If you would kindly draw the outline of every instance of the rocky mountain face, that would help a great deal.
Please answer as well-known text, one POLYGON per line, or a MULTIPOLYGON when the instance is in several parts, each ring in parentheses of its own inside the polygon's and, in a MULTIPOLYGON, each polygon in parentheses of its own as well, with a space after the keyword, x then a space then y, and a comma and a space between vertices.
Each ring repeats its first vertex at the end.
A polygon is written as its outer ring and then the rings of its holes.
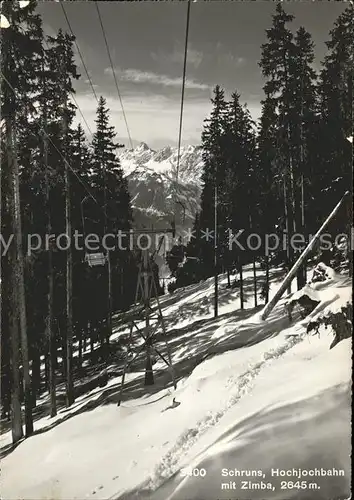
POLYGON ((134 224, 135 228, 158 229, 170 227, 171 221, 175 219, 177 230, 186 229, 192 226, 196 212, 200 209, 201 177, 203 167, 201 147, 195 146, 185 146, 181 148, 179 171, 177 176, 177 148, 168 146, 158 151, 152 150, 146 143, 142 143, 133 150, 121 150, 119 154, 121 164, 127 178, 134 212, 134 224))

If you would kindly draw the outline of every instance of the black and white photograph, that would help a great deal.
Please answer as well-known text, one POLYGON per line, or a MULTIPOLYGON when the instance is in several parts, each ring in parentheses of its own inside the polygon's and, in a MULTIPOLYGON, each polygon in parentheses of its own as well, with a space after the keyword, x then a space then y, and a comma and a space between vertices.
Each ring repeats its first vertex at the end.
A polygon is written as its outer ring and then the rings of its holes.
POLYGON ((0 314, 1 324, 0 461, 0 500, 350 500, 351 492, 353 217, 354 2, 310 0, 115 0, 0 0, 0 314))

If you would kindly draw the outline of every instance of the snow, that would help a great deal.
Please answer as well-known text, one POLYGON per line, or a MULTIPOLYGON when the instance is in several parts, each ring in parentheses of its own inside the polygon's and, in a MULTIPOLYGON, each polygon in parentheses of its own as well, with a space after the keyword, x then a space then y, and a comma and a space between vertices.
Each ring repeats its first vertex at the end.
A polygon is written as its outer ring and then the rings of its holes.
MULTIPOLYGON (((260 308, 252 309, 252 287, 248 285, 252 270, 245 269, 246 294, 249 299, 247 310, 239 311, 239 290, 226 288, 226 276, 220 276, 220 318, 212 319, 213 280, 207 280, 165 297, 161 301, 170 336, 170 344, 178 378, 177 390, 166 386, 163 378, 157 378, 157 389, 144 390, 140 373, 129 373, 127 393, 120 408, 108 391, 119 390, 120 378, 110 379, 108 387, 96 389, 78 399, 73 409, 62 411, 57 418, 61 423, 50 428, 54 420, 47 417, 35 421, 35 428, 43 431, 23 442, 2 460, 2 496, 7 499, 70 499, 93 498, 169 500, 235 498, 236 492, 220 488, 222 483, 239 482, 241 478, 221 476, 222 469, 261 470, 265 481, 271 481, 277 489, 269 493, 265 490, 237 490, 237 499, 329 499, 350 494, 350 421, 351 339, 347 339, 329 350, 333 337, 330 331, 320 330, 320 335, 306 335, 307 324, 318 313, 342 307, 351 297, 351 281, 347 278, 335 275, 330 281, 312 284, 320 303, 307 318, 289 323, 284 306, 289 297, 284 297, 273 310, 266 322, 262 321, 260 308), (321 490, 281 490, 280 478, 271 477, 271 469, 343 468, 345 477, 316 477, 321 490), (184 477, 180 470, 186 467, 205 468, 205 477, 184 477)), ((272 295, 282 278, 282 273, 273 271, 272 295)), ((1 446, 7 443, 10 437, 9 432, 1 437, 1 446)), ((163 363, 157 362, 153 370, 164 369, 163 363)))
POLYGON ((0 28, 7 28, 11 25, 10 24, 7 19, 3 14, 0 14, 0 28))
POLYGON ((319 300, 320 299, 319 295, 314 287, 309 284, 307 284, 301 289, 295 292, 291 297, 291 302, 294 302, 298 300, 305 295, 306 296, 310 299, 315 302, 319 300))
MULTIPOLYGON (((242 401, 242 407, 234 406, 220 426, 211 446, 205 441, 205 452, 193 463, 193 467, 206 469, 207 477, 179 479, 180 484, 169 485, 172 492, 168 499, 230 498, 230 490, 221 491, 221 484, 226 481, 221 475, 222 468, 237 468, 245 470, 262 470, 267 480, 271 480, 271 468, 284 470, 321 468, 330 469, 334 467, 345 472, 345 479, 332 482, 323 477, 318 482, 321 492, 311 491, 311 498, 335 498, 344 493, 349 494, 350 488, 350 355, 351 347, 349 341, 343 342, 333 354, 329 352, 327 339, 311 339, 311 342, 303 342, 285 353, 283 357, 265 369, 250 393, 242 401)), ((271 494, 271 499, 296 498, 309 498, 309 491, 281 491, 278 478, 272 478, 276 491, 271 494)), ((239 499, 250 499, 250 491, 237 491, 239 499)), ((264 491, 252 491, 252 498, 265 498, 264 491)), ((165 484, 164 495, 167 489, 165 484)))
POLYGON ((333 269, 322 262, 319 262, 313 272, 313 275, 310 282, 314 282, 323 280, 332 279, 334 278, 336 274, 334 270, 333 269))

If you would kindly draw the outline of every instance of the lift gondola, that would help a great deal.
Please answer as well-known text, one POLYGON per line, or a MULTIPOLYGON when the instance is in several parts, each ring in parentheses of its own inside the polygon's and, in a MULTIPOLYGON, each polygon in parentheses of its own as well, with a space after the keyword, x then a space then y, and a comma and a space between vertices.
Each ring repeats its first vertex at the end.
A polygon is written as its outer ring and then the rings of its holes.
MULTIPOLYGON (((108 256, 101 252, 88 252, 86 248, 85 249, 84 263, 87 263, 90 268, 100 266, 104 266, 108 261, 108 256)), ((86 231, 85 224, 84 205, 87 200, 90 196, 86 196, 81 202, 81 213, 82 225, 84 240, 86 243, 86 231)))

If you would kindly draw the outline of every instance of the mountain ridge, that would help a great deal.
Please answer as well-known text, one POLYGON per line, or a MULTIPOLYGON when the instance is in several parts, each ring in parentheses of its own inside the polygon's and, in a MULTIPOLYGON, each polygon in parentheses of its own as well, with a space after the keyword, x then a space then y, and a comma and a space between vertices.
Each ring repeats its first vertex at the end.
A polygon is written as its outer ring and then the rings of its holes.
POLYGON ((157 150, 150 148, 145 142, 141 142, 136 148, 121 150, 118 155, 125 176, 128 182, 129 191, 131 195, 135 227, 152 227, 158 228, 163 227, 176 217, 176 211, 180 212, 176 224, 181 230, 191 227, 196 213, 200 208, 200 198, 202 182, 201 177, 203 169, 202 150, 201 146, 188 145, 180 147, 180 157, 178 175, 177 174, 178 148, 169 145, 157 150), (183 211, 180 204, 184 206, 183 211))

